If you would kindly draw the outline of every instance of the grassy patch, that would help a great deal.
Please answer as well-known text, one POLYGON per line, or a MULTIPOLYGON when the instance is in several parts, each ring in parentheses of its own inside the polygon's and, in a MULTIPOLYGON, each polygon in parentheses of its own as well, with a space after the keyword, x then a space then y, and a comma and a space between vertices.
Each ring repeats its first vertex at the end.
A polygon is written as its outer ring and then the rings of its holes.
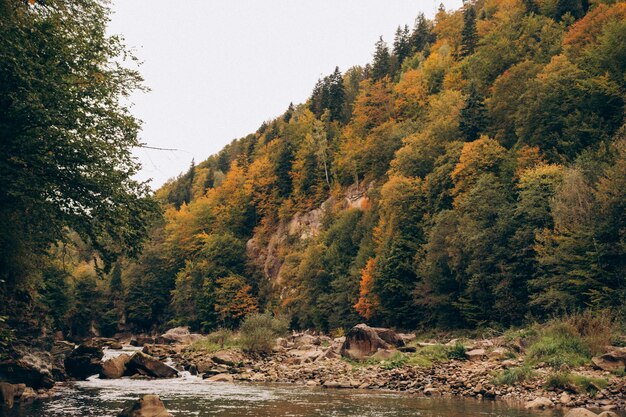
POLYGON ((545 383, 545 388, 550 389, 561 389, 581 393, 585 392, 593 396, 600 390, 606 388, 608 381, 600 378, 591 378, 581 375, 568 372, 557 372, 548 376, 545 383))
POLYGON ((589 363, 592 355, 590 347, 572 325, 562 321, 553 323, 541 330, 537 339, 528 349, 528 359, 534 363, 544 363, 551 367, 558 368, 565 366, 577 367, 589 363))
POLYGON ((511 368, 506 369, 495 376, 493 383, 496 385, 513 385, 524 381, 533 377, 535 374, 531 367, 527 365, 523 365, 523 366, 511 368))
POLYGON ((204 338, 195 341, 190 345, 189 349, 196 351, 200 351, 208 353, 216 352, 222 349, 225 349, 237 347, 241 347, 241 341, 233 331, 226 329, 220 329, 211 333, 204 338))

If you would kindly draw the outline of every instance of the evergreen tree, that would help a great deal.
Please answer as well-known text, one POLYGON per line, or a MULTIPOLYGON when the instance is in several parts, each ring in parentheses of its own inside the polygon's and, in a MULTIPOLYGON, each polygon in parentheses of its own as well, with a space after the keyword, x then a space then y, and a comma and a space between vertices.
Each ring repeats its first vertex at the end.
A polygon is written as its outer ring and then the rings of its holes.
POLYGON ((330 113, 329 115, 331 121, 337 121, 341 120, 345 97, 345 93, 343 77, 338 67, 336 67, 333 73, 329 77, 327 110, 328 109, 330 113))
POLYGON ((372 79, 376 80, 380 80, 387 76, 389 76, 391 71, 391 60, 387 44, 386 44, 381 36, 376 43, 375 47, 375 51, 370 74, 372 79))
POLYGON ((473 141, 477 139, 487 126, 487 112, 484 105, 482 97, 478 93, 474 85, 471 84, 468 98, 465 107, 461 110, 460 115, 459 129, 463 134, 466 141, 473 141))
POLYGON ((461 57, 466 57, 473 54, 477 46, 479 40, 476 25, 476 11, 473 5, 468 4, 465 8, 464 13, 464 24, 462 32, 461 49, 461 57))
POLYGON ((398 67, 400 67, 405 59, 410 56, 411 52, 411 42, 410 38, 409 29, 407 25, 405 25, 404 28, 398 27, 396 31, 394 40, 393 45, 393 53, 397 60, 398 67))
POLYGON ((420 52, 424 51, 428 45, 435 41, 435 36, 433 32, 433 27, 431 22, 425 18, 424 12, 417 15, 414 29, 411 35, 410 41, 412 50, 413 53, 420 52))

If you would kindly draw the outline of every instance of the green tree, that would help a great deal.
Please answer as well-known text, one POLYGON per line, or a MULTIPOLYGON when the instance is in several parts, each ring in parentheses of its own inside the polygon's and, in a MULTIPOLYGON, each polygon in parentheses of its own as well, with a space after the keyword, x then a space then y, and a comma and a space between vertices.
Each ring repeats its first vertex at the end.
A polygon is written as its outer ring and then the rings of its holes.
POLYGON ((466 57, 473 54, 478 44, 479 39, 476 26, 476 11, 474 5, 465 5, 463 16, 464 25, 462 30, 461 51, 461 56, 466 57))
POLYGON ((76 231, 99 252, 108 265, 121 253, 137 254, 147 233, 149 217, 157 208, 149 197, 149 186, 133 179, 140 166, 132 155, 132 149, 140 145, 138 138, 139 123, 130 113, 123 99, 141 86, 141 78, 138 72, 125 66, 124 57, 133 57, 125 50, 120 38, 106 35, 109 10, 101 1, 89 0, 73 3, 57 0, 33 3, 2 0, 0 6, 0 53, 3 58, 0 67, 0 222, 0 277, 10 286, 18 283, 27 273, 24 269, 29 263, 22 258, 41 255, 69 229, 76 231))
POLYGON ((459 130, 463 133, 465 140, 470 142, 479 138, 487 126, 487 112, 482 98, 478 93, 473 83, 470 87, 469 94, 464 108, 460 110, 459 130))
POLYGON ((385 77, 391 75, 391 59, 388 47, 381 36, 376 43, 374 56, 372 64, 371 73, 371 78, 377 81, 381 80, 385 77))

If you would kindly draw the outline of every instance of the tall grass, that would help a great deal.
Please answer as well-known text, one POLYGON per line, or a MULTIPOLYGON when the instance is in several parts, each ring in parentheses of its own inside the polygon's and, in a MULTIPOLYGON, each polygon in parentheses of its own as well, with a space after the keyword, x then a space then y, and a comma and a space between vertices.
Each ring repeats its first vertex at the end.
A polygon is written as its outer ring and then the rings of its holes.
POLYGON ((519 367, 508 368, 496 375, 493 381, 495 385, 513 385, 524 381, 533 377, 535 373, 532 368, 528 365, 524 365, 519 367))
POLYGON ((545 384, 545 388, 552 389, 561 389, 581 393, 585 392, 594 397, 598 391, 605 388, 608 384, 607 380, 599 378, 590 378, 583 375, 575 374, 568 372, 557 372, 548 376, 545 384))
POLYGON ((552 320, 545 325, 538 329, 532 340, 527 353, 530 360, 535 363, 542 362, 555 368, 566 367, 575 367, 588 364, 592 356, 604 352, 611 341, 615 327, 612 315, 606 312, 593 312, 587 311, 582 313, 573 314, 552 320))

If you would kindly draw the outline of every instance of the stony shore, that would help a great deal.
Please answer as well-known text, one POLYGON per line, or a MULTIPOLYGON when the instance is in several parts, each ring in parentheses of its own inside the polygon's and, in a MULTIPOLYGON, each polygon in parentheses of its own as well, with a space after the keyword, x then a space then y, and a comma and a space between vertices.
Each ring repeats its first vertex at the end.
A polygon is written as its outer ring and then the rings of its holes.
MULTIPOLYGON (((277 339, 272 352, 263 355, 246 353, 239 348, 207 349, 200 343, 205 336, 191 334, 185 329, 178 328, 158 337, 124 337, 117 339, 93 339, 75 349, 66 344, 64 364, 69 378, 81 379, 98 372, 102 378, 153 378, 174 377, 184 370, 200 376, 210 383, 230 382, 253 383, 284 383, 338 389, 363 389, 395 391, 424 396, 453 396, 521 403, 528 408, 572 408, 581 407, 602 411, 626 410, 626 378, 597 366, 585 366, 569 369, 571 373, 592 380, 602 380, 604 385, 583 391, 574 387, 546 388, 546 381, 555 369, 534 363, 532 374, 523 381, 509 384, 496 382, 497 377, 507 370, 522 368, 527 361, 523 348, 504 343, 501 338, 478 340, 448 340, 417 342, 415 335, 397 334, 387 329, 362 327, 334 340, 328 336, 303 333, 277 339), (464 353, 462 358, 436 358, 418 363, 424 352, 449 351, 460 344, 464 353), (131 344, 141 351, 103 360, 103 349, 119 349, 131 344), (176 370, 165 363, 174 364, 176 370)), ((42 388, 36 391, 17 384, 0 383, 0 393, 5 401, 28 401, 53 395, 54 389, 49 391, 42 388)), ((615 362, 606 362, 611 366, 624 366, 620 355, 615 362)), ((626 350, 619 348, 617 352, 626 358, 626 350)))

